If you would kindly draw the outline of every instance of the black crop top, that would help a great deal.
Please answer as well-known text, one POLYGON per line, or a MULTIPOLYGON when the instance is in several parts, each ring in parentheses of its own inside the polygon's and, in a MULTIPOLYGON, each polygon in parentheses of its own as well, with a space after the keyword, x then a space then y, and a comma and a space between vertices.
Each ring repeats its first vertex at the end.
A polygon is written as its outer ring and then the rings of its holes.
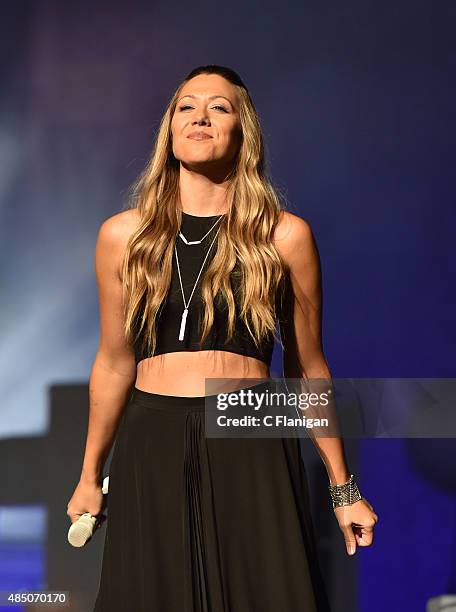
MULTIPOLYGON (((199 345, 199 326, 202 316, 203 301, 200 293, 202 278, 216 251, 218 235, 207 258, 189 305, 183 341, 179 340, 179 335, 184 307, 175 254, 173 252, 173 264, 170 290, 164 303, 162 303, 157 314, 156 329, 156 349, 154 355, 185 351, 212 350, 216 349, 256 358, 266 363, 270 368, 274 344, 274 335, 271 331, 258 350, 241 317, 236 317, 232 339, 224 345, 227 336, 228 307, 223 299, 223 305, 214 304, 214 322, 200 350, 199 345)), ((222 221, 220 220, 200 244, 188 245, 178 236, 176 242, 183 289, 187 304, 205 257, 222 221)), ((222 215, 204 217, 196 216, 183 212, 181 230, 188 241, 201 239, 222 215)), ((149 356, 141 352, 142 334, 134 344, 136 364, 149 356)), ((232 276, 232 287, 236 288, 236 280, 232 276)))

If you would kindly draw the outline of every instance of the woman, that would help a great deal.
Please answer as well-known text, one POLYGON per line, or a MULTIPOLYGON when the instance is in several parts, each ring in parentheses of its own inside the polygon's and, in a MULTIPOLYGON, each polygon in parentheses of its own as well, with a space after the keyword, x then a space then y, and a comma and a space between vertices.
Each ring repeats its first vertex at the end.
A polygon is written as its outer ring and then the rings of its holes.
MULTIPOLYGON (((94 611, 227 612, 306 612, 329 609, 317 561, 304 467, 297 437, 237 437, 226 439, 204 435, 204 400, 217 394, 206 392, 205 379, 229 380, 232 389, 266 390, 277 319, 280 323, 286 377, 331 378, 320 344, 320 288, 318 254, 309 225, 298 216, 285 212, 264 171, 264 152, 259 120, 247 90, 237 74, 218 65, 195 68, 175 92, 162 120, 152 157, 132 190, 132 207, 106 220, 101 227, 96 246, 96 268, 100 307, 100 344, 90 375, 90 417, 81 477, 67 508, 72 522, 86 511, 99 516, 104 506, 101 489, 103 467, 117 433, 110 469, 108 517, 100 585, 94 611), (282 301, 287 278, 293 300, 282 301)), ((315 439, 328 471, 335 513, 348 546, 369 546, 377 517, 368 501, 352 495, 357 486, 351 481, 340 438, 315 439)))

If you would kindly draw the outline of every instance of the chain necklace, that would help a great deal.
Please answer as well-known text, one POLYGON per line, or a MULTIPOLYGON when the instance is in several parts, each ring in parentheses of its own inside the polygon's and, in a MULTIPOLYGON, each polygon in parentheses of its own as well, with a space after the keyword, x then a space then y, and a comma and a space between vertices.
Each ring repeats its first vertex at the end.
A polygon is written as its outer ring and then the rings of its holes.
POLYGON ((188 241, 182 233, 183 232, 179 231, 179 236, 183 241, 185 244, 189 245, 193 245, 200 244, 212 230, 219 221, 221 220, 222 216, 221 216, 217 219, 213 225, 204 236, 200 240, 192 241, 188 241))
MULTIPOLYGON (((215 241, 220 230, 220 227, 219 227, 206 254, 190 295, 188 302, 186 302, 182 282, 179 261, 176 245, 174 247, 181 290, 184 306, 184 310, 181 317, 181 321, 179 335, 178 337, 179 341, 183 341, 184 337, 188 312, 189 306, 194 292, 201 274, 210 251, 215 241)), ((222 218, 220 217, 214 224, 209 231, 205 234, 203 238, 197 241, 187 241, 181 232, 178 234, 187 245, 200 244, 215 226, 218 221, 222 218)))

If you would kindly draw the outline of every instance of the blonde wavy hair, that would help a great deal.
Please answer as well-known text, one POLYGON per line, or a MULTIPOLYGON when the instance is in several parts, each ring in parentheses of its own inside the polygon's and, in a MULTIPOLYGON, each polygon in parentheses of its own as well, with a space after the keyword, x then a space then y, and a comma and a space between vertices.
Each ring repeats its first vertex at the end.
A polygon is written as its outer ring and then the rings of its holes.
POLYGON ((140 216, 140 225, 129 239, 122 268, 125 338, 134 345, 143 334, 141 350, 151 356, 155 353, 157 313, 170 288, 174 247, 183 214, 175 203, 179 202, 179 161, 173 156, 171 122, 180 92, 185 83, 199 74, 218 74, 232 83, 237 90, 242 137, 240 147, 229 176, 226 197, 228 212, 221 221, 217 247, 214 257, 201 278, 201 294, 205 309, 200 342, 200 348, 214 322, 214 302, 221 291, 228 307, 227 341, 233 337, 236 315, 242 319, 257 348, 270 333, 280 342, 275 325, 277 290, 283 288, 284 274, 283 262, 272 242, 273 232, 283 208, 282 197, 266 176, 263 139, 259 119, 248 91, 237 73, 226 67, 211 65, 196 68, 190 72, 175 92, 166 109, 158 130, 151 156, 144 169, 128 192, 127 208, 137 208, 140 216), (237 314, 231 282, 234 267, 239 267, 241 295, 237 314))

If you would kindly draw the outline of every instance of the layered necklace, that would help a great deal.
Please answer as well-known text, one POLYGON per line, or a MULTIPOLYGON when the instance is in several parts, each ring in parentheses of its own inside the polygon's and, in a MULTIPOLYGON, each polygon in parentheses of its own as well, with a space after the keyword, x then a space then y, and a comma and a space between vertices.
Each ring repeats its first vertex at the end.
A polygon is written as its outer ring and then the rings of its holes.
MULTIPOLYGON (((221 228, 219 227, 208 249, 198 274, 189 298, 187 303, 185 296, 182 281, 178 255, 177 250, 177 246, 174 247, 181 292, 184 305, 184 309, 181 318, 180 328, 178 337, 179 341, 183 341, 184 337, 188 312, 189 307, 192 297, 209 254, 221 228)), ((221 215, 201 239, 189 241, 184 235, 180 229, 179 236, 185 245, 189 246, 201 244, 205 238, 206 238, 219 222, 223 215, 221 215)))

